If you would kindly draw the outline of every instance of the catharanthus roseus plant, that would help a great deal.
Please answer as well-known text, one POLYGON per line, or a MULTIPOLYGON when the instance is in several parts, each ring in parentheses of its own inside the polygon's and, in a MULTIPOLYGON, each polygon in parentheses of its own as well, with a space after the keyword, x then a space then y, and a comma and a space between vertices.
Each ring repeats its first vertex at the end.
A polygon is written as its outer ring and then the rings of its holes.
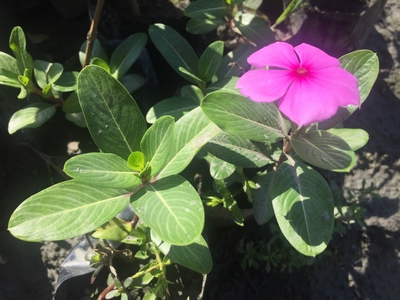
POLYGON ((153 284, 148 297, 162 297, 167 288, 166 267, 172 261, 202 273, 208 273, 213 265, 206 241, 201 236, 204 224, 204 202, 210 206, 221 205, 230 211, 236 223, 243 225, 244 220, 236 201, 238 195, 253 204, 254 215, 258 223, 263 224, 275 216, 282 234, 294 248, 305 255, 314 256, 322 252, 330 241, 334 219, 334 208, 332 192, 324 179, 312 166, 340 172, 349 171, 355 164, 355 151, 367 142, 368 134, 360 129, 333 128, 347 118, 366 98, 378 74, 378 62, 375 54, 366 50, 352 52, 336 60, 311 46, 303 45, 294 48, 287 44, 271 44, 258 52, 251 46, 243 46, 223 56, 223 45, 219 42, 211 43, 199 58, 189 43, 171 28, 160 23, 149 27, 149 35, 156 47, 176 72, 192 84, 181 87, 181 95, 163 100, 152 108, 146 115, 147 124, 135 101, 119 81, 103 67, 91 65, 83 69, 78 76, 77 96, 87 126, 100 152, 77 155, 66 162, 64 170, 72 179, 52 186, 30 197, 15 210, 9 221, 9 230, 15 236, 26 241, 58 240, 80 235, 89 235, 97 254, 90 257, 92 262, 109 266, 116 287, 109 296, 126 295, 130 289, 140 286, 135 280, 153 284), (109 240, 139 247, 131 250, 138 259, 150 256, 155 258, 123 281, 110 263, 118 252, 109 245, 109 240), (180 173, 189 167, 193 159, 206 160, 214 183, 207 190, 195 188, 180 173), (326 83, 333 82, 331 75, 342 75, 349 79, 348 89, 344 90, 341 79, 330 87, 326 83), (129 207, 136 215, 124 219, 121 214, 129 207), (250 64, 264 70, 250 70, 242 76, 242 70, 248 70, 247 57, 250 64), (325 104, 332 106, 318 116, 315 112, 325 104), (284 47, 285 51, 277 59, 274 47, 284 47), (242 193, 231 187, 238 182, 242 185, 242 193), (264 51, 272 52, 264 58, 264 51), (257 172, 245 172, 252 168, 257 172))

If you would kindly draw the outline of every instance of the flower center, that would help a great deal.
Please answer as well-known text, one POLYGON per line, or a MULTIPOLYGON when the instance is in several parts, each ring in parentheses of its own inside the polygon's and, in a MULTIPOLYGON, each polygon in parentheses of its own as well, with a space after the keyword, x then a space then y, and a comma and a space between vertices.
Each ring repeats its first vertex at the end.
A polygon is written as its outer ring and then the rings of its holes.
POLYGON ((300 67, 296 69, 296 75, 300 77, 303 77, 307 76, 308 73, 307 69, 303 67, 300 67))

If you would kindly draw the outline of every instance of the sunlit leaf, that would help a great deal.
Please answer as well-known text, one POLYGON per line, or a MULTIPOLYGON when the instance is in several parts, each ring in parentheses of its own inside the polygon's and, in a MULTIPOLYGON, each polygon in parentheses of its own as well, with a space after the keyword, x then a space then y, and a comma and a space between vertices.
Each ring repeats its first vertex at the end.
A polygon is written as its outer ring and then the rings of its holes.
POLYGON ((64 72, 60 77, 52 86, 54 90, 61 92, 66 92, 75 91, 77 88, 77 80, 79 73, 80 72, 64 72))
POLYGON ((62 75, 63 69, 62 65, 58 63, 52 63, 45 61, 39 60, 35 60, 34 63, 34 70, 35 78, 39 86, 43 89, 48 85, 51 84, 55 83, 60 77, 62 75))
POLYGON ((169 116, 163 116, 156 121, 146 132, 143 137, 141 143, 141 148, 146 162, 149 162, 150 172, 151 176, 153 177, 164 167, 167 162, 168 156, 172 145, 174 134, 174 118, 169 116))
POLYGON ((130 168, 128 168, 126 160, 112 153, 87 153, 72 157, 64 164, 64 172, 71 177, 89 185, 112 188, 130 188, 141 184, 141 181, 130 168))
POLYGON ((199 106, 199 102, 198 102, 192 98, 182 97, 172 97, 174 98, 169 98, 161 101, 151 108, 148 112, 146 116, 146 121, 149 123, 153 123, 159 118, 166 115, 173 116, 177 120, 187 113, 191 111, 195 108, 199 106))
POLYGON ((200 108, 196 108, 178 120, 175 124, 173 144, 168 157, 167 163, 158 175, 157 177, 160 178, 180 173, 182 171, 186 168, 204 144, 211 140, 214 136, 220 132, 220 129, 205 116, 200 108))
POLYGON ((199 0, 192 3, 185 9, 184 14, 186 16, 192 18, 213 19, 217 19, 223 17, 228 14, 228 8, 223 2, 216 0, 199 0))
POLYGON ((43 241, 51 241, 67 239, 87 233, 102 225, 112 218, 125 208, 129 202, 129 196, 123 190, 107 189, 89 186, 85 184, 70 180, 52 186, 30 197, 26 200, 15 210, 10 219, 8 227, 9 231, 16 237, 23 240, 36 242, 43 241))
POLYGON ((334 134, 332 135, 338 136, 341 138, 350 146, 351 150, 355 151, 361 148, 368 142, 369 136, 367 132, 362 129, 344 128, 333 128, 328 130, 328 132, 334 134))
POLYGON ((302 134, 294 134, 291 138, 291 143, 293 148, 300 157, 307 162, 321 168, 338 172, 348 172, 355 164, 355 154, 347 143, 340 137, 323 130, 319 130, 317 131, 312 131, 302 134))
POLYGON ((202 109, 209 119, 219 126, 223 131, 256 141, 265 142, 274 142, 283 138, 288 127, 285 121, 274 104, 268 103, 258 103, 250 100, 242 96, 231 93, 221 92, 216 92, 205 95, 201 105, 202 109))
POLYGON ((26 50, 26 40, 24 32, 21 27, 17 26, 18 27, 14 27, 11 33, 9 41, 9 45, 14 54, 16 58, 19 70, 19 74, 22 75, 22 74, 30 79, 32 75, 33 69, 33 61, 31 56, 26 50))
POLYGON ((200 236, 204 223, 204 211, 202 202, 198 194, 191 184, 182 177, 178 175, 165 177, 143 187, 131 196, 131 205, 135 212, 144 223, 157 233, 162 240, 174 245, 187 245, 193 243, 200 236))
POLYGON ((54 106, 46 103, 40 102, 36 102, 14 113, 11 118, 8 125, 8 133, 12 134, 19 130, 23 128, 36 128, 42 126, 46 122, 55 114, 56 110, 54 106))
POLYGON ((209 19, 191 18, 188 22, 186 28, 186 29, 189 33, 196 34, 203 34, 208 33, 214 30, 218 27, 226 24, 226 23, 222 18, 220 19, 209 19))
POLYGON ((244 36, 251 41, 258 47, 266 46, 274 42, 275 42, 275 36, 273 32, 268 25, 265 20, 253 14, 244 13, 238 16, 235 20, 235 24, 243 36, 244 36))
POLYGON ((143 33, 137 33, 130 36, 123 41, 114 51, 111 56, 110 63, 110 71, 113 76, 118 79, 124 76, 129 69, 132 65, 137 59, 145 46, 147 42, 147 35, 143 33))
POLYGON ((201 56, 198 63, 199 75, 202 80, 206 82, 210 81, 218 70, 221 63, 224 47, 224 43, 221 41, 215 41, 208 46, 201 56))

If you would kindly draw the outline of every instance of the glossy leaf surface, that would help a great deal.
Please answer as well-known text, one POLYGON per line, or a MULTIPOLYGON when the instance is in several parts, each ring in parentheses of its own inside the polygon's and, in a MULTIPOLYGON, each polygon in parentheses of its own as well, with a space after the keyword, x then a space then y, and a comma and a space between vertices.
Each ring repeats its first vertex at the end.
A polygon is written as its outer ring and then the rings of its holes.
POLYGON ((228 14, 228 8, 223 2, 216 0, 199 0, 192 3, 184 10, 184 15, 191 18, 214 19, 223 17, 228 14))
POLYGON ((67 239, 87 233, 102 225, 112 218, 125 208, 129 201, 129 196, 123 190, 105 189, 89 186, 85 184, 70 180, 52 186, 32 196, 26 200, 15 210, 10 219, 9 224, 9 231, 17 238, 27 241, 51 241, 67 239))
POLYGON ((211 140, 214 136, 220 132, 220 129, 205 116, 200 108, 196 108, 184 116, 175 123, 174 136, 172 147, 168 156, 167 163, 158 175, 157 177, 160 178, 180 173, 182 171, 186 168, 204 144, 211 140))
POLYGON ((257 145, 251 141, 245 138, 223 132, 220 133, 206 144, 204 148, 212 154, 221 159, 237 166, 250 168, 261 167, 271 162, 270 158, 265 155, 262 150, 263 145, 257 145))
POLYGON ((172 145, 174 134, 174 118, 169 116, 164 116, 157 120, 146 132, 142 139, 141 144, 141 148, 146 162, 149 162, 150 172, 151 176, 154 177, 164 167, 167 162, 168 156, 172 145))
POLYGON ((330 189, 328 185, 321 175, 310 167, 300 162, 293 162, 286 161, 278 167, 272 183, 272 203, 276 218, 283 234, 293 247, 301 253, 308 256, 314 256, 322 252, 326 247, 330 240, 333 228, 334 221, 333 210, 333 197, 330 189))
POLYGON ((203 53, 200 58, 198 67, 199 71, 199 75, 202 80, 206 82, 210 81, 218 70, 221 63, 224 47, 224 43, 221 41, 217 41, 210 44, 203 53))
POLYGON ((204 223, 204 212, 203 205, 199 196, 194 188, 182 177, 178 175, 173 175, 156 181, 143 187, 131 196, 131 205, 135 212, 143 222, 158 234, 162 240, 174 245, 187 245, 192 243, 200 236, 204 223))
POLYGON ((115 78, 119 79, 123 77, 127 72, 132 65, 138 58, 140 54, 145 46, 147 42, 147 35, 143 33, 137 33, 130 36, 123 41, 114 51, 111 56, 110 61, 110 72, 115 78))
POLYGON ((214 92, 205 96, 202 102, 201 107, 208 118, 216 124, 223 130, 230 133, 256 141, 265 142, 274 142, 284 137, 287 126, 285 121, 274 104, 266 103, 260 103, 254 102, 240 95, 223 92, 214 92))
POLYGON ((161 101, 154 106, 150 109, 146 116, 146 121, 149 123, 153 123, 159 118, 166 115, 173 116, 177 120, 187 113, 191 111, 195 108, 199 106, 199 102, 191 98, 185 97, 172 97, 174 98, 169 98, 161 101))
POLYGON ((81 71, 78 80, 78 95, 80 104, 87 123, 88 128, 96 144, 102 151, 116 154, 126 159, 132 151, 140 150, 140 141, 147 128, 147 126, 142 114, 135 101, 120 82, 119 82, 103 69, 97 66, 88 66, 81 71))
POLYGON ((291 143, 293 148, 300 157, 307 162, 321 168, 341 172, 347 172, 355 165, 355 154, 347 143, 340 137, 323 130, 318 130, 299 135, 293 135, 291 138, 291 143))
POLYGON ((55 114, 56 110, 54 106, 46 103, 40 102, 36 102, 14 113, 11 118, 8 125, 8 133, 12 134, 19 130, 23 128, 36 128, 42 126, 46 122, 55 114))
POLYGON ((64 164, 64 172, 71 177, 79 181, 89 185, 112 188, 130 188, 141 184, 140 178, 136 176, 132 170, 128 168, 126 160, 112 153, 87 153, 72 157, 64 164))

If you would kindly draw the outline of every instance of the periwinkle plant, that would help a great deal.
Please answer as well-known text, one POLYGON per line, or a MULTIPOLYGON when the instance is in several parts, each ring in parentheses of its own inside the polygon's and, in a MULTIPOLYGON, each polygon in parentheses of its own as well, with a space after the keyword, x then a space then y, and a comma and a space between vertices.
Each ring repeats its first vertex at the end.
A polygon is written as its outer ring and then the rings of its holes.
MULTIPOLYGON (((335 60, 314 47, 305 45, 294 48, 285 43, 273 43, 260 50, 252 46, 244 45, 223 56, 223 43, 212 42, 199 59, 191 46, 173 29, 162 24, 150 25, 149 37, 174 70, 192 84, 182 87, 181 95, 161 101, 148 112, 145 120, 152 124, 149 128, 135 101, 126 89, 103 64, 86 66, 77 77, 77 95, 84 120, 100 152, 77 155, 65 163, 64 170, 72 179, 52 186, 28 198, 13 213, 9 222, 9 231, 17 238, 28 241, 55 241, 82 235, 90 235, 100 240, 113 240, 121 243, 139 245, 138 258, 152 255, 155 259, 124 280, 118 277, 118 271, 108 262, 117 291, 110 294, 127 296, 128 291, 135 286, 133 280, 141 279, 145 282, 155 281, 147 297, 162 297, 168 286, 165 267, 173 261, 201 273, 209 273, 212 267, 212 259, 206 242, 202 235, 205 214, 202 199, 195 188, 180 174, 202 149, 202 157, 209 161, 210 173, 216 182, 214 190, 209 192, 233 213, 237 223, 244 223, 229 184, 240 181, 247 198, 253 203, 255 219, 262 225, 275 216, 283 235, 295 249, 305 255, 314 256, 322 252, 330 241, 334 220, 334 206, 332 193, 324 178, 311 165, 338 172, 348 172, 355 164, 355 151, 367 143, 368 135, 364 130, 341 128, 341 122, 353 113, 369 94, 378 72, 378 61, 375 54, 367 50, 355 51, 335 60), (301 64, 311 74, 325 64, 325 57, 330 63, 320 74, 333 85, 323 85, 323 80, 312 81, 305 89, 296 88, 296 80, 288 75, 293 63, 301 64), (134 211, 136 216, 129 221, 115 217, 129 205, 134 211), (262 170, 248 179, 243 171, 246 167, 262 170), (267 51, 278 47, 286 50, 278 59, 267 51), (239 79, 242 71, 248 69, 247 57, 254 52, 249 58, 249 64, 265 70, 251 70, 239 79), (349 82, 348 89, 336 90, 345 80, 349 82), (279 82, 280 86, 268 86, 269 82, 279 82), (331 75, 344 77, 331 79, 331 75)), ((104 256, 115 255, 115 251, 105 251, 103 246, 95 248, 104 256)))

